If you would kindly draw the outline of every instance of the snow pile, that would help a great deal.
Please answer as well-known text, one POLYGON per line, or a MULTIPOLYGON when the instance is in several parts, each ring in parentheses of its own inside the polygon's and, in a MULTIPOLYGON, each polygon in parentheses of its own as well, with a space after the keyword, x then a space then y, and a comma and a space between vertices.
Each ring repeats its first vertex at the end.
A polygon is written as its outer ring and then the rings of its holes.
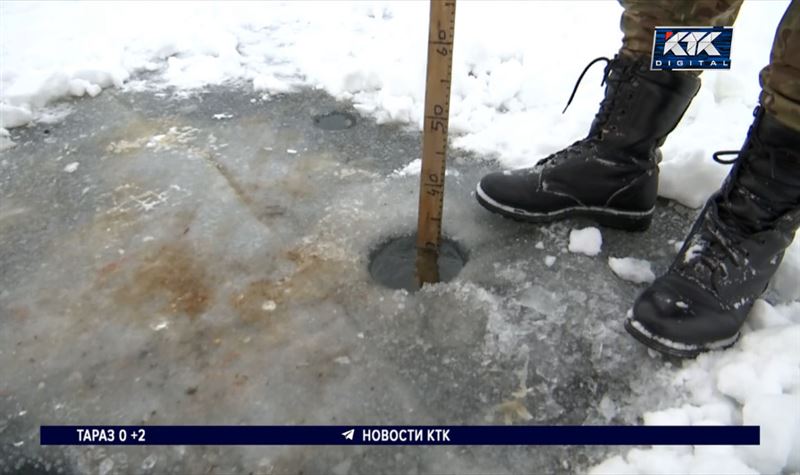
POLYGON ((32 115, 27 108, 12 106, 4 103, 0 103, 0 128, 6 129, 20 126, 29 123, 32 119, 32 115))
POLYGON ((758 299, 750 315, 741 340, 730 350, 700 355, 695 361, 689 362, 676 374, 675 383, 686 391, 686 402, 679 407, 644 414, 644 422, 648 425, 728 425, 734 424, 757 425, 761 426, 761 446, 721 447, 685 446, 630 450, 625 457, 615 456, 594 467, 589 473, 780 473, 796 473, 800 468, 800 343, 800 302, 774 306, 758 299))
POLYGON ((602 236, 600 230, 595 227, 589 227, 582 229, 574 229, 570 232, 568 248, 570 252, 577 253, 581 253, 590 256, 595 256, 600 253, 602 245, 602 236))
POLYGON ((622 279, 637 283, 652 283, 655 279, 655 275, 652 270, 651 265, 649 261, 630 257, 620 258, 609 257, 608 263, 613 272, 622 279))
MULTIPOLYGON (((4 127, 15 127, 41 117, 47 104, 61 97, 95 95, 108 86, 194 88, 236 80, 249 82, 254 89, 277 94, 306 86, 322 88, 382 122, 422 124, 428 8, 426 2, 264 2, 202 2, 187 9, 184 2, 133 3, 121 2, 43 3, 2 1, 0 100, 4 127), (149 80, 137 79, 142 72, 156 72, 149 80)), ((573 83, 587 61, 599 56, 613 56, 620 44, 619 18, 622 10, 616 2, 474 2, 458 4, 450 125, 453 145, 495 157, 507 168, 528 166, 586 134, 604 89, 599 84, 603 67, 590 71, 567 114, 560 113, 573 83)), ((660 184, 662 195, 698 207, 718 186, 728 169, 711 161, 712 151, 740 146, 759 93, 758 72, 767 62, 775 29, 787 2, 746 2, 737 21, 731 71, 704 72, 704 86, 665 145, 660 184)))

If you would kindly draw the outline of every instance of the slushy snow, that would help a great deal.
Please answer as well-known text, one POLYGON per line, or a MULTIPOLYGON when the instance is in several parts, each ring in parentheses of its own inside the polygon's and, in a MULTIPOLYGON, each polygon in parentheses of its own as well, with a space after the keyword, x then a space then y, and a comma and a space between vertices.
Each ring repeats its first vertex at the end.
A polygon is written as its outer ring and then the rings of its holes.
MULTIPOLYGON (((55 103, 65 97, 95 96, 108 86, 142 90, 173 90, 188 95, 192 89, 242 80, 267 97, 305 87, 320 88, 382 122, 397 122, 422 127, 428 6, 426 2, 299 2, 295 3, 179 2, 4 2, 0 3, 0 150, 14 146, 13 128, 35 121, 63 120, 70 110, 55 103)), ((589 72, 567 114, 560 114, 572 84, 589 59, 613 55, 620 45, 619 19, 622 8, 615 2, 473 2, 459 3, 454 57, 450 131, 452 146, 497 159, 504 168, 528 166, 586 134, 603 93, 600 66, 589 72)), ((591 473, 794 473, 800 471, 800 301, 800 243, 795 239, 769 288, 771 302, 757 300, 739 343, 729 350, 705 354, 677 369, 674 384, 687 396, 674 407, 643 414, 646 424, 761 424, 762 445, 755 447, 663 447, 626 450, 591 469, 591 473)), ((759 94, 758 71, 767 63, 775 29, 789 2, 744 2, 737 20, 731 71, 703 72, 703 85, 681 122, 662 147, 659 195, 698 208, 719 186, 729 169, 710 160, 715 150, 738 148, 744 140, 759 94)), ((603 241, 596 227, 571 232, 569 251, 597 255, 603 241)), ((632 264, 608 264, 631 271, 632 264)), ((606 402, 603 411, 612 414, 612 406, 606 402)))
POLYGON ((622 279, 637 283, 652 283, 655 279, 655 275, 652 270, 651 265, 649 261, 630 257, 620 258, 609 257, 608 263, 613 272, 622 279))
POLYGON ((595 227, 589 227, 582 229, 574 229, 570 232, 569 241, 569 251, 575 253, 581 253, 590 256, 595 256, 600 253, 602 244, 602 236, 600 230, 595 227))

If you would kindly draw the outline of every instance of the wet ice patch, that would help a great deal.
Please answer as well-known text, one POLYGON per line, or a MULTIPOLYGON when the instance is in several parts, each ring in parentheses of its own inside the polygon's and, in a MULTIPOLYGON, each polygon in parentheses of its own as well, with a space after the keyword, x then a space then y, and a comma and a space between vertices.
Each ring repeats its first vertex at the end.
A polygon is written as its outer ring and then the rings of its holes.
POLYGON ((152 150, 156 152, 166 151, 185 146, 196 140, 199 129, 188 126, 172 126, 166 132, 150 136, 145 136, 132 139, 122 139, 111 143, 105 148, 108 153, 121 154, 140 149, 144 147, 152 150))
POLYGON ((558 316, 563 315, 566 311, 566 307, 557 294, 541 286, 536 285, 522 291, 518 297, 518 301, 521 306, 529 308, 545 316, 558 316))
POLYGON ((600 230, 594 226, 581 229, 574 229, 570 232, 568 248, 570 252, 584 254, 590 256, 595 256, 600 253, 602 245, 602 236, 600 230))
POLYGON ((336 111, 335 111, 315 116, 313 119, 314 125, 323 130, 334 131, 343 130, 351 128, 356 124, 356 117, 346 112, 336 111))
POLYGON ((652 269, 650 261, 630 257, 620 258, 609 257, 608 261, 609 266, 616 275, 622 279, 636 283, 651 283, 656 279, 652 269))
POLYGON ((195 140, 199 131, 198 129, 188 126, 178 127, 174 126, 169 128, 165 134, 160 134, 153 136, 146 142, 145 147, 150 148, 157 152, 171 149, 177 146, 187 144, 195 140))

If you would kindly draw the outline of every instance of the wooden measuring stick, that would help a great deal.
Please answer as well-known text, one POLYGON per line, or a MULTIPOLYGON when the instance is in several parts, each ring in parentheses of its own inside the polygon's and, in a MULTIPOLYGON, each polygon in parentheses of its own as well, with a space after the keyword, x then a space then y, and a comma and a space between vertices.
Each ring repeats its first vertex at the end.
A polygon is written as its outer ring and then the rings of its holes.
POLYGON ((423 129, 423 142, 417 240, 417 279, 419 284, 438 282, 438 253, 441 236, 449 113, 456 0, 430 0, 430 12, 425 103, 425 115, 423 129))

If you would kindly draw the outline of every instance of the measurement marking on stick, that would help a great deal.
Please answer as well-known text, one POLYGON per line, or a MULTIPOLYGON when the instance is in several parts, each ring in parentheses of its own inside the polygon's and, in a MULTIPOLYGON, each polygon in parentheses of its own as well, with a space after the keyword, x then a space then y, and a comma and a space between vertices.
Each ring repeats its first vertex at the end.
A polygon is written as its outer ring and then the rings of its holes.
POLYGON ((443 212, 443 205, 451 84, 456 1, 430 0, 430 10, 428 52, 423 140, 422 163, 420 178, 420 190, 417 239, 417 275, 419 284, 438 281, 438 251, 441 238, 441 224, 443 212))

